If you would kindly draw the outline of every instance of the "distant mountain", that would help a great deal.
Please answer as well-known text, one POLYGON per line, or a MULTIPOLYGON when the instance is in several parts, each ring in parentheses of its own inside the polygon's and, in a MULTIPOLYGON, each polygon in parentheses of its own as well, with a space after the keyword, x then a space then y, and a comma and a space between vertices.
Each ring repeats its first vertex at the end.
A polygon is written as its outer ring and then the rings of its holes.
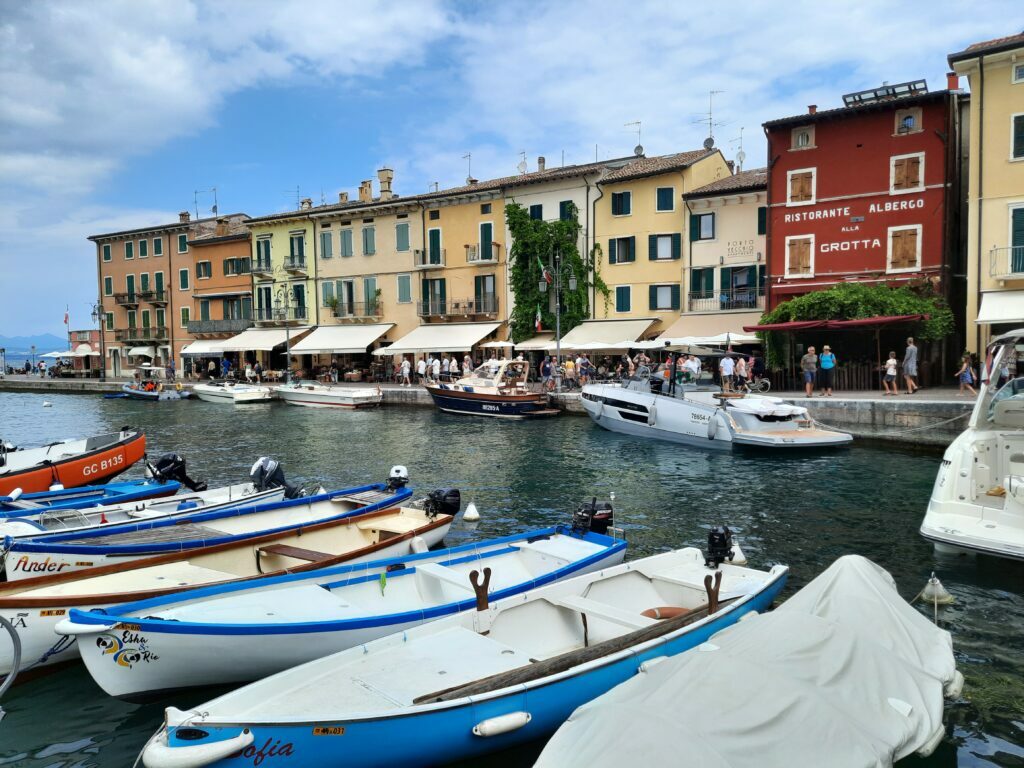
POLYGON ((68 341, 66 337, 61 337, 48 333, 31 336, 19 336, 7 337, 0 334, 0 348, 4 348, 7 353, 18 352, 30 352, 32 345, 35 345, 37 354, 68 349, 68 341))

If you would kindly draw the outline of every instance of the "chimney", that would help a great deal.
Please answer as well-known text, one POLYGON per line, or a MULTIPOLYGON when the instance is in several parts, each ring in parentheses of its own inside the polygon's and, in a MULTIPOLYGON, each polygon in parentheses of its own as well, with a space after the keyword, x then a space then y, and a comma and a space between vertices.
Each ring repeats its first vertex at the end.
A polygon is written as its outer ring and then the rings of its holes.
POLYGON ((389 200, 395 196, 391 187, 394 176, 394 171, 387 166, 378 170, 377 173, 380 189, 380 200, 389 200))
POLYGON ((546 161, 544 156, 538 156, 537 161, 537 169, 539 173, 545 171, 546 161))
POLYGON ((228 235, 229 224, 228 219, 223 217, 216 220, 215 233, 215 237, 222 237, 228 235))
POLYGON ((338 202, 343 204, 349 201, 349 192, 339 192, 338 198, 338 202))
POLYGON ((817 109, 817 104, 813 104, 808 106, 808 114, 812 115, 816 113, 817 109))
POLYGON ((190 220, 190 213, 187 211, 180 211, 179 214, 179 223, 188 223, 190 220))
POLYGON ((360 183, 359 190, 359 202, 372 202, 372 180, 365 180, 360 183))
POLYGON ((300 209, 306 211, 311 210, 312 206, 312 198, 303 198, 300 202, 300 209))
POLYGON ((960 90, 959 75, 954 72, 950 72, 946 74, 947 80, 947 89, 951 91, 956 91, 960 90))

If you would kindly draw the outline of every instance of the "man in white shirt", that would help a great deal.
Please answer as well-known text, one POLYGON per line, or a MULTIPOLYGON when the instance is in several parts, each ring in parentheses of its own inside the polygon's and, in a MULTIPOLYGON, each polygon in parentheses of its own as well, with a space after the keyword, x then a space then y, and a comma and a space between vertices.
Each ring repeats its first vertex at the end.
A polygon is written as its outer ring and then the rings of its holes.
POLYGON ((471 373, 473 369, 472 358, 468 353, 464 356, 463 363, 463 373, 467 374, 471 373))
POLYGON ((732 391, 733 385, 733 380, 735 365, 734 361, 731 355, 727 354, 720 359, 719 370, 721 378, 721 385, 724 392, 728 392, 732 391))
POLYGON ((439 358, 434 358, 432 364, 432 377, 435 382, 440 381, 441 363, 439 358))
POLYGON ((448 355, 443 355, 441 362, 441 373, 444 380, 448 380, 449 376, 450 363, 448 355))
POLYGON ((400 386, 406 387, 411 385, 410 377, 411 365, 407 357, 403 356, 400 367, 400 386))
POLYGON ((425 383, 426 365, 425 359, 422 355, 417 362, 417 369, 418 383, 422 385, 425 383))

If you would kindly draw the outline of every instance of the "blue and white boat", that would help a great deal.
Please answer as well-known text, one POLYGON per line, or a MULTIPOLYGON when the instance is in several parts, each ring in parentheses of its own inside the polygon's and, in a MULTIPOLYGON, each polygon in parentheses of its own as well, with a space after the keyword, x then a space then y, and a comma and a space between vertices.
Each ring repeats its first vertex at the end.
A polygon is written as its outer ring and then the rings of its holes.
POLYGON ((553 416, 559 413, 558 409, 551 407, 546 392, 532 392, 528 386, 528 363, 520 360, 505 360, 498 362, 486 363, 454 383, 439 382, 425 387, 439 409, 447 412, 510 418, 519 418, 553 416))
POLYGON ((130 502, 173 495, 181 489, 181 483, 174 481, 165 481, 153 479, 144 479, 109 483, 105 485, 86 486, 24 494, 17 493, 6 496, 0 496, 0 517, 16 516, 27 511, 39 511, 45 509, 83 509, 130 502))
POLYGON ((128 561, 171 552, 179 552, 297 530, 310 526, 400 504, 411 496, 410 488, 388 482, 365 485, 279 501, 141 522, 110 526, 98 531, 77 531, 50 534, 44 537, 17 539, 7 536, 0 551, 8 580, 58 573, 128 561))
POLYGON ((451 616, 286 670, 186 711, 168 707, 164 724, 142 751, 147 768, 245 764, 359 767, 432 765, 473 758, 551 734, 577 708, 635 675, 642 666, 693 648, 748 613, 768 609, 785 584, 789 568, 777 565, 765 572, 729 564, 709 569, 700 550, 689 548, 618 565, 504 599, 479 610, 451 616), (704 580, 720 578, 717 597, 704 580))
POLYGON ((72 610, 69 619, 56 626, 57 633, 78 637, 86 666, 100 687, 113 696, 132 699, 181 688, 249 681, 446 616, 474 609, 476 602, 472 573, 489 572, 487 599, 503 599, 549 583, 622 563, 626 541, 583 529, 560 525, 497 539, 391 559, 224 585, 122 605, 116 609, 72 610), (125 643, 118 627, 132 625, 132 642, 125 643), (138 660, 121 661, 132 649, 141 651, 138 660))

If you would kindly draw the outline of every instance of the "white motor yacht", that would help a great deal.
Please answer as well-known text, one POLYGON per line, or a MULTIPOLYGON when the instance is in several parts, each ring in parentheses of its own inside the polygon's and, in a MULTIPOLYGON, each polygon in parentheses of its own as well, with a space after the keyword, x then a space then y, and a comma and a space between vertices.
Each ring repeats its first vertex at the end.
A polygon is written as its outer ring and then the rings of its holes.
POLYGON ((199 399, 210 402, 236 404, 267 402, 276 398, 272 387, 227 381, 225 382, 195 384, 192 390, 199 399))
POLYGON ((588 384, 583 387, 581 402, 588 415, 599 425, 611 431, 714 449, 730 449, 737 445, 775 449, 832 447, 849 444, 853 437, 846 433, 824 429, 814 424, 806 409, 769 396, 721 391, 715 386, 678 385, 668 393, 660 393, 662 382, 643 374, 621 382, 588 384))
POLYGON ((273 388, 278 397, 290 405, 316 407, 370 408, 380 405, 383 399, 383 394, 380 386, 359 388, 343 386, 334 386, 311 381, 300 381, 273 388))
POLYGON ((920 533, 934 543, 937 550, 983 553, 1024 561, 1024 327, 997 337, 989 347, 978 397, 967 427, 948 447, 943 457, 920 533))

